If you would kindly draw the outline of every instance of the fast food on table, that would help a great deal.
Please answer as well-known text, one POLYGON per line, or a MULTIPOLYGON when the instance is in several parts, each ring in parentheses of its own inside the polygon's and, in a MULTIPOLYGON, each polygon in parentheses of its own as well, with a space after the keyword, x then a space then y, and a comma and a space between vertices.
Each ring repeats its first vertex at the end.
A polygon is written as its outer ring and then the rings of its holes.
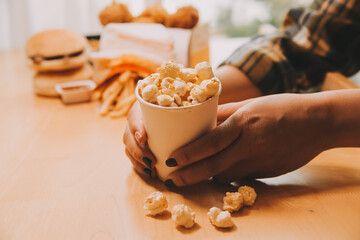
POLYGON ((184 6, 186 7, 179 8, 176 13, 167 16, 165 20, 165 25, 166 27, 177 28, 192 29, 197 23, 199 19, 199 14, 197 9, 196 9, 192 6, 184 6))
POLYGON ((94 91, 93 96, 93 100, 99 101, 101 105, 99 109, 99 114, 102 116, 108 115, 113 118, 125 117, 136 99, 134 93, 136 84, 138 80, 148 76, 152 73, 155 72, 159 65, 149 60, 143 59, 133 55, 122 55, 121 57, 110 59, 96 59, 94 62, 94 66, 96 70, 94 77, 95 81, 100 83, 94 91))
POLYGON ((88 62, 89 58, 88 53, 88 45, 84 36, 75 32, 65 29, 55 29, 51 30, 47 30, 36 34, 29 38, 26 45, 26 49, 27 59, 29 67, 35 70, 35 74, 33 78, 33 88, 35 93, 42 96, 54 97, 58 97, 59 93, 55 89, 56 84, 82 80, 87 80, 92 79, 93 71, 88 62))
POLYGON ((121 23, 130 22, 133 18, 133 17, 128 8, 127 5, 121 3, 117 4, 114 0, 112 4, 106 7, 101 11, 99 15, 99 19, 102 25, 104 26, 110 23, 121 23))
POLYGON ((129 24, 108 24, 104 29, 101 35, 100 42, 100 51, 91 54, 91 58, 94 68, 94 81, 99 84, 94 93, 94 100, 100 101, 101 105, 98 112, 103 116, 107 115, 113 118, 126 116, 135 100, 134 92, 137 81, 146 77, 155 72, 162 62, 174 58, 174 50, 173 39, 164 26, 156 24, 149 30, 147 24, 137 24, 133 23, 129 24))
POLYGON ((151 19, 156 23, 165 24, 165 22, 169 14, 167 12, 162 6, 161 3, 157 3, 153 5, 153 6, 146 9, 137 17, 139 19, 143 18, 147 18, 151 19))
POLYGON ((123 55, 133 55, 141 58, 150 60, 158 64, 175 58, 175 48, 174 39, 170 32, 163 26, 159 24, 154 24, 150 26, 148 24, 138 23, 129 23, 117 24, 113 23, 107 25, 103 30, 101 34, 99 52, 92 53, 91 58, 92 60, 97 61, 97 59, 113 59, 123 55))
POLYGON ((88 61, 87 44, 85 37, 75 32, 65 29, 56 29, 52 30, 47 30, 36 34, 29 38, 26 45, 26 54, 28 58, 28 65, 37 72, 58 71, 67 70, 81 67, 88 61))
POLYGON ((43 96, 54 97, 58 97, 59 93, 55 89, 55 85, 61 83, 73 82, 75 81, 92 79, 93 73, 91 66, 87 63, 82 67, 78 69, 72 69, 63 71, 43 72, 39 72, 34 75, 33 80, 33 89, 36 94, 43 96))
POLYGON ((170 14, 164 9, 160 3, 157 3, 150 7, 144 10, 139 16, 135 17, 132 16, 127 7, 127 6, 121 3, 117 4, 114 0, 112 4, 106 7, 100 12, 99 17, 101 24, 105 26, 110 23, 127 23, 131 22, 138 23, 159 23, 171 28, 178 28, 191 29, 197 25, 199 18, 199 14, 197 9, 192 6, 187 6, 179 8, 176 13, 170 14))

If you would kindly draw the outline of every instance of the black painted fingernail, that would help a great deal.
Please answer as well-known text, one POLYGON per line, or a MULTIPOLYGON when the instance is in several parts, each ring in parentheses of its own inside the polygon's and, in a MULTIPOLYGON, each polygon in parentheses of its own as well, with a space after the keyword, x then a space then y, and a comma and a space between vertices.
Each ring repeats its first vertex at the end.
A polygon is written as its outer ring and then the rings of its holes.
POLYGON ((176 186, 172 180, 170 179, 169 179, 164 182, 164 183, 166 187, 171 188, 176 187, 176 186))
POLYGON ((166 160, 166 165, 169 167, 174 167, 178 165, 175 159, 173 158, 169 158, 171 159, 166 160))
POLYGON ((151 176, 152 171, 150 169, 146 168, 145 169, 144 167, 143 172, 149 176, 150 178, 151 176))
POLYGON ((147 166, 150 168, 151 168, 152 160, 146 157, 143 157, 142 160, 145 164, 147 166))

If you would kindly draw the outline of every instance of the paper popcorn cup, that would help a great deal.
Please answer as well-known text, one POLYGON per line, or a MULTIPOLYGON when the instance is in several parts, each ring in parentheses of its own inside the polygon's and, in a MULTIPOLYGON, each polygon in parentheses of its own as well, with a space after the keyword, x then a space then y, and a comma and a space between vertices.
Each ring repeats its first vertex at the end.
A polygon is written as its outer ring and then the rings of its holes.
POLYGON ((204 102, 196 105, 181 107, 164 107, 144 101, 139 94, 138 88, 136 88, 136 97, 140 104, 145 128, 148 138, 148 144, 150 149, 157 159, 156 168, 158 176, 163 182, 166 179, 169 174, 177 169, 177 167, 170 167, 166 166, 165 162, 173 151, 188 143, 189 143, 198 138, 207 132, 215 128, 217 123, 217 113, 218 101, 221 90, 221 84, 218 93, 204 102))

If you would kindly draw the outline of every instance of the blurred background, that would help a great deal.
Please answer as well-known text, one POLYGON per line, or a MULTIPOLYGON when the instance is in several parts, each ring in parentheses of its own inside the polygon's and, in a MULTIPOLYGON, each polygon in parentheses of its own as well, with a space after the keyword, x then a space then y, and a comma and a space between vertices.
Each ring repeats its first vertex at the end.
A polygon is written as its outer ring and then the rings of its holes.
MULTIPOLYGON (((92 35, 101 33, 102 27, 98 19, 98 13, 106 6, 110 4, 113 0, 0 0, 0 50, 22 49, 28 37, 35 33, 46 29, 57 28, 67 28, 86 35, 92 35)), ((146 6, 150 6, 157 2, 161 2, 166 10, 171 13, 181 6, 188 5, 194 5, 200 11, 200 21, 205 22, 209 22, 211 27, 210 31, 212 35, 228 37, 245 37, 254 35, 259 31, 272 31, 281 24, 281 22, 287 9, 298 6, 305 6, 311 3, 312 0, 165 0, 161 1, 155 0, 116 0, 120 2, 127 4, 134 15, 140 14, 144 10, 146 6)))

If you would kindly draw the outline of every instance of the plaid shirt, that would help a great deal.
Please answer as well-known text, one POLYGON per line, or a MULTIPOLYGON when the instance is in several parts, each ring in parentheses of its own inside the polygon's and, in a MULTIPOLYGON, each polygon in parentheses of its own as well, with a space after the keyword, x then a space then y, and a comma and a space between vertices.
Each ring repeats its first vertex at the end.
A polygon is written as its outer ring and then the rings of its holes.
POLYGON ((255 85, 265 94, 285 92, 308 92, 320 89, 326 73, 330 71, 338 71, 347 76, 355 74, 360 68, 360 0, 317 0, 308 8, 302 8, 290 9, 286 16, 282 26, 276 34, 265 36, 257 36, 234 52, 224 63, 234 65, 244 72, 255 85))

